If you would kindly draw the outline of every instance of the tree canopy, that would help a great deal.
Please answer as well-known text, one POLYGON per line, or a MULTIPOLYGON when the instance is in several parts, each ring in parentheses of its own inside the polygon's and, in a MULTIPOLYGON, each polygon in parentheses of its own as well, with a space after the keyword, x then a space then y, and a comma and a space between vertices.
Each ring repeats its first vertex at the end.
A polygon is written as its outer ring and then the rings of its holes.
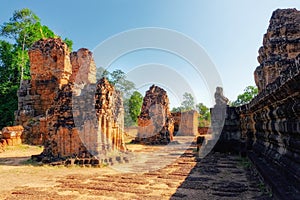
POLYGON ((192 94, 185 92, 183 95, 183 100, 181 104, 181 106, 183 109, 183 111, 187 111, 192 110, 195 108, 195 102, 193 97, 192 94))
POLYGON ((193 97, 192 94, 185 92, 183 95, 183 100, 181 104, 181 106, 172 108, 171 112, 175 113, 178 112, 184 112, 192 110, 196 110, 197 111, 199 115, 198 117, 199 123, 199 127, 208 127, 210 124, 210 109, 203 104, 204 103, 199 103, 195 105, 195 102, 193 97))
POLYGON ((141 109, 143 101, 143 97, 138 91, 134 91, 129 100, 129 113, 133 122, 136 124, 137 123, 137 119, 141 111, 141 109))
POLYGON ((258 93, 258 88, 254 86, 248 86, 244 89, 244 93, 238 95, 237 100, 236 99, 233 103, 232 101, 232 106, 239 106, 249 103, 258 93))
POLYGON ((196 109, 199 115, 198 119, 199 121, 199 127, 208 127, 210 125, 211 117, 210 109, 207 107, 202 103, 198 103, 197 105, 196 103, 196 109))
MULTIPOLYGON (((37 41, 44 38, 54 38, 59 37, 51 30, 46 26, 41 24, 40 18, 28 8, 25 8, 20 10, 16 10, 8 21, 4 23, 0 26, 0 86, 1 93, 0 104, 0 129, 5 126, 14 124, 14 111, 17 110, 17 91, 22 80, 30 79, 30 67, 29 62, 28 49, 37 41)), ((67 38, 63 41, 65 42, 71 50, 73 42, 67 38)))
MULTIPOLYGON (((10 59, 10 62, 6 62, 6 68, 10 67, 10 68, 14 69, 16 73, 13 74, 14 80, 18 82, 24 79, 30 79, 29 68, 29 64, 28 49, 32 46, 34 42, 44 38, 54 38, 59 37, 51 30, 46 26, 41 24, 40 18, 28 8, 25 8, 20 10, 16 10, 11 17, 8 22, 3 23, 0 28, 0 36, 8 40, 4 41, 2 39, 1 46, 6 44, 2 43, 9 43, 10 40, 12 48, 8 51, 12 55, 12 59, 10 59)), ((67 38, 66 37, 65 41, 69 48, 72 49, 72 41, 67 38)))

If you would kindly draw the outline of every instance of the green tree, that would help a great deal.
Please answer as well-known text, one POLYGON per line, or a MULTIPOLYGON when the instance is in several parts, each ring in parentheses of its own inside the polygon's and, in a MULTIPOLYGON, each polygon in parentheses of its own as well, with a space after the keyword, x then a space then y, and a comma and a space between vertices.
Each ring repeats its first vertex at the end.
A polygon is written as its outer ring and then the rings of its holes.
POLYGON ((138 91, 134 91, 130 98, 129 99, 129 113, 133 122, 136 124, 137 122, 137 118, 139 115, 140 114, 143 101, 143 97, 138 91))
POLYGON ((202 103, 198 103, 197 105, 196 103, 196 109, 199 114, 199 126, 201 127, 205 127, 206 125, 206 127, 210 125, 211 114, 210 113, 210 109, 207 107, 202 103))
MULTIPOLYGON (((9 64, 13 68, 17 68, 19 72, 15 75, 18 77, 19 81, 25 79, 30 79, 29 68, 29 64, 28 49, 32 46, 34 42, 38 41, 39 39, 48 38, 54 38, 58 36, 51 30, 46 26, 41 24, 40 18, 29 9, 25 7, 24 9, 18 10, 14 12, 12 17, 0 27, 0 36, 12 40, 14 49, 10 52, 13 54, 13 58, 9 64)), ((66 37, 65 41, 70 49, 72 49, 72 41, 67 38, 66 37)))
MULTIPOLYGON (((30 9, 25 8, 20 10, 16 10, 11 18, 0 26, 0 36, 2 40, 0 40, 0 98, 0 129, 4 126, 13 124, 14 120, 14 111, 17 110, 18 103, 17 94, 17 90, 23 79, 30 79, 28 50, 32 45, 35 42, 43 38, 54 38, 58 36, 46 26, 42 25, 40 19, 30 9)), ((65 40, 70 49, 72 47, 72 41, 66 38, 65 40)))
POLYGON ((236 99, 233 103, 232 101, 232 106, 239 106, 249 103, 258 93, 258 88, 254 86, 248 86, 244 89, 244 93, 238 95, 237 100, 236 99))
POLYGON ((135 84, 127 79, 126 75, 123 71, 119 69, 115 70, 112 72, 110 72, 105 69, 101 67, 97 69, 97 79, 99 79, 103 77, 106 77, 111 84, 116 88, 116 90, 120 91, 122 95, 124 108, 124 122, 126 127, 128 127, 136 124, 136 120, 133 120, 131 114, 131 108, 132 106, 130 100, 131 97, 134 92, 135 88, 135 84))
POLYGON ((196 108, 199 114, 202 119, 209 120, 210 118, 210 111, 208 107, 207 107, 202 103, 198 103, 197 105, 196 103, 196 108))
POLYGON ((110 78, 108 77, 110 73, 108 72, 110 71, 108 71, 102 67, 97 67, 96 76, 97 80, 99 80, 104 77, 105 77, 108 79, 110 78))
POLYGON ((14 113, 17 109, 18 103, 17 97, 17 93, 18 85, 16 85, 10 82, 8 82, 4 84, 0 84, 0 116, 1 114, 0 121, 0 130, 4 127, 13 125, 14 121, 14 113))
POLYGON ((185 92, 183 95, 183 103, 182 101, 181 106, 182 110, 180 111, 186 111, 193 110, 195 106, 194 98, 193 98, 192 94, 185 92))
POLYGON ((120 84, 120 82, 122 82, 125 78, 126 80, 126 76, 125 72, 121 71, 123 70, 118 69, 116 70, 115 70, 109 74, 110 80, 110 82, 114 85, 120 84))
POLYGON ((129 99, 131 95, 135 89, 135 84, 127 79, 125 72, 119 69, 115 70, 112 72, 108 72, 107 70, 103 70, 103 68, 99 70, 98 77, 101 72, 102 69, 102 77, 103 76, 107 77, 109 82, 114 85, 116 89, 120 91, 122 93, 123 99, 129 99))
POLYGON ((171 111, 173 113, 179 112, 183 111, 183 107, 179 106, 180 107, 173 107, 171 111))
POLYGON ((1 40, 0 41, 0 84, 2 84, 8 82, 17 82, 18 78, 15 74, 18 74, 18 69, 11 65, 12 62, 14 58, 13 55, 13 45, 5 41, 1 40))

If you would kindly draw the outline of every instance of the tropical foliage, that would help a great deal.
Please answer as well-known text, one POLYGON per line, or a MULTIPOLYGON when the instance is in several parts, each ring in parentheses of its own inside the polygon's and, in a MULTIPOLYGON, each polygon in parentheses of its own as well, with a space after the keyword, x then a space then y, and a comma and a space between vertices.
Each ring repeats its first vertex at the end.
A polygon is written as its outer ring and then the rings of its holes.
POLYGON ((199 103, 195 105, 195 102, 193 97, 192 94, 185 92, 183 95, 183 100, 180 107, 175 107, 170 111, 173 112, 183 112, 192 110, 196 110, 198 113, 199 127, 206 127, 210 126, 210 119, 211 117, 209 108, 204 105, 203 103, 199 103))
POLYGON ((232 106, 239 106, 249 103, 258 93, 258 88, 254 86, 248 86, 244 89, 244 93, 238 95, 237 100, 236 99, 233 103, 232 101, 232 106))
MULTIPOLYGON (((9 21, 2 24, 0 28, 0 92, 1 96, 0 101, 0 129, 5 126, 14 124, 14 111, 17 110, 18 103, 17 102, 17 91, 22 80, 26 80, 30 79, 28 50, 32 45, 35 42, 43 38, 52 38, 59 37, 51 30, 46 26, 41 24, 40 18, 30 10, 26 8, 15 11, 9 21)), ((72 48, 72 41, 66 38, 65 41, 70 48, 72 48)))

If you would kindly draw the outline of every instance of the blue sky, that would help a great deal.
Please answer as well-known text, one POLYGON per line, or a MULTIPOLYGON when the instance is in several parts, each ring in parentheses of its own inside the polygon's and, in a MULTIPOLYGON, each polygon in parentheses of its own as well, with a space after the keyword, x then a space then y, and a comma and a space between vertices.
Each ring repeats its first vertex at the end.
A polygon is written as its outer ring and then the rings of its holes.
MULTIPOLYGON (((263 35, 267 29, 269 20, 273 11, 278 8, 295 8, 300 9, 300 1, 296 0, 191 0, 184 1, 180 0, 109 0, 105 1, 95 0, 80 1, 36 0, 12 0, 6 1, 2 0, 0 16, 0 25, 11 17, 14 10, 27 7, 34 11, 41 19, 43 24, 49 26, 56 34, 73 39, 75 51, 83 46, 92 50, 100 43, 112 36, 121 32, 136 28, 153 27, 165 28, 177 31, 191 38, 202 46, 214 64, 222 80, 225 95, 231 100, 235 100, 237 95, 248 85, 254 85, 253 73, 258 64, 257 60, 258 50, 262 43, 263 35)), ((115 62, 115 66, 121 66, 125 69, 150 62, 173 65, 177 68, 186 69, 184 62, 164 53, 157 55, 157 52, 145 51, 123 57, 115 62), (141 59, 146 55, 147 60, 141 59)), ((203 84, 196 86, 195 94, 197 102, 203 102, 210 107, 213 103, 203 84)), ((189 70, 181 70, 183 74, 189 70)))

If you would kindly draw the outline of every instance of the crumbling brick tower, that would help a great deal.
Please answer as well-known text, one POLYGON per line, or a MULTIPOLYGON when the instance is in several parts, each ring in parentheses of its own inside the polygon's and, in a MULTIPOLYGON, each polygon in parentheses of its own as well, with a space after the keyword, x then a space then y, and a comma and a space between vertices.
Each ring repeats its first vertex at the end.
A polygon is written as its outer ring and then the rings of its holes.
POLYGON ((138 117, 138 136, 135 141, 144 144, 167 144, 173 140, 174 125, 174 121, 170 112, 169 107, 169 100, 166 91, 159 87, 154 85, 152 85, 147 92, 143 100, 143 104, 142 106, 141 113, 138 117))
POLYGON ((104 156, 109 152, 115 150, 126 150, 123 139, 124 119, 123 103, 120 95, 106 79, 102 79, 96 83, 96 66, 93 59, 92 54, 89 50, 84 48, 70 54, 66 44, 60 39, 44 39, 35 43, 29 51, 31 71, 31 81, 24 81, 18 93, 19 99, 19 108, 16 114, 16 120, 17 124, 23 125, 25 129, 23 140, 28 143, 35 144, 44 144, 44 148, 43 157, 50 161, 68 157, 80 157, 85 158, 97 156, 104 156))

